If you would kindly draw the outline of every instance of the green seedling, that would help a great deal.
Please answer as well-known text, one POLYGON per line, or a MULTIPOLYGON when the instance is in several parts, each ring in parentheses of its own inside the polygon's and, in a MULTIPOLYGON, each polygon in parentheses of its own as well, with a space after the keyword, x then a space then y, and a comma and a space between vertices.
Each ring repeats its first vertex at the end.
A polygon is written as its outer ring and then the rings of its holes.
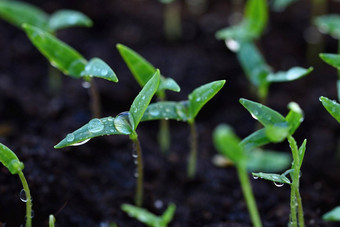
POLYGON ((157 216, 150 212, 144 209, 127 204, 122 204, 121 209, 129 215, 129 216, 134 218, 146 225, 152 227, 167 227, 170 222, 172 221, 176 208, 175 204, 170 204, 166 210, 161 216, 157 216))
POLYGON ((58 149, 69 146, 75 146, 83 144, 95 137, 106 135, 128 135, 134 144, 136 150, 133 151, 133 156, 137 162, 137 185, 136 189, 135 202, 137 206, 141 206, 143 199, 143 165, 142 152, 136 129, 142 118, 144 113, 159 85, 160 75, 159 70, 157 70, 153 77, 147 82, 141 91, 134 100, 129 111, 121 113, 115 117, 108 117, 99 119, 95 118, 85 125, 77 130, 69 134, 60 142, 54 147, 58 149))
POLYGON ((55 225, 56 220, 54 216, 55 215, 49 215, 49 227, 54 227, 55 225))
POLYGON ((248 0, 245 9, 243 21, 237 25, 220 30, 216 32, 216 38, 225 41, 226 45, 231 51, 236 52, 237 57, 248 79, 256 89, 257 96, 262 103, 265 103, 268 95, 268 91, 270 83, 285 82, 296 80, 309 74, 314 69, 311 67, 307 69, 299 67, 293 67, 287 71, 281 71, 274 73, 270 66, 266 62, 262 54, 254 43, 254 41, 260 38, 268 22, 268 12, 266 0, 248 0))
POLYGON ((195 119, 197 115, 201 109, 209 100, 213 98, 224 85, 226 80, 219 80, 201 86, 192 91, 188 96, 188 100, 184 101, 177 102, 171 101, 166 101, 154 103, 150 104, 144 114, 142 120, 143 121, 157 120, 164 119, 168 120, 169 119, 187 122, 190 127, 190 151, 188 163, 188 168, 187 173, 190 178, 194 178, 196 171, 196 167, 198 139, 195 123, 195 119))
POLYGON ((100 104, 98 92, 96 88, 92 79, 94 77, 105 79, 114 82, 118 82, 118 79, 115 74, 113 70, 102 60, 98 58, 93 58, 88 61, 78 52, 68 45, 47 32, 36 27, 32 26, 28 24, 24 24, 23 27, 28 36, 31 41, 35 46, 49 61, 51 65, 58 69, 66 75, 70 76, 74 78, 81 78, 85 81, 91 84, 91 95, 92 101, 91 105, 93 114, 96 118, 100 116, 100 104))
POLYGON ((303 119, 302 111, 296 103, 290 103, 288 106, 290 111, 286 117, 284 117, 277 112, 261 104, 244 99, 240 99, 240 103, 250 112, 252 116, 260 122, 265 127, 253 133, 241 141, 234 133, 230 126, 226 125, 219 125, 215 130, 213 136, 215 146, 218 151, 233 162, 237 169, 243 192, 251 218, 252 222, 254 226, 262 226, 262 225, 248 177, 247 170, 255 171, 256 170, 273 168, 266 163, 270 163, 275 166, 277 171, 287 166, 290 160, 286 155, 275 152, 271 152, 267 153, 267 151, 262 152, 261 155, 257 155, 259 147, 272 142, 275 143, 283 141, 287 136, 292 135, 299 126, 303 119))
POLYGON ((323 220, 327 221, 331 221, 335 222, 335 221, 339 222, 340 220, 340 206, 337 207, 326 213, 322 216, 323 220))
MULTIPOLYGON (((117 44, 117 48, 132 74, 142 88, 156 71, 156 69, 153 65, 140 55, 136 52, 130 48, 126 46, 121 44, 117 44)), ((166 101, 166 97, 165 90, 169 90, 179 92, 180 88, 176 82, 171 78, 166 78, 162 76, 160 78, 160 84, 158 90, 156 94, 157 98, 161 101, 166 101)), ((163 153, 167 153, 170 147, 170 137, 169 126, 168 121, 162 120, 160 122, 160 129, 158 134, 158 138, 161 149, 163 153)))
POLYGON ((30 192, 28 184, 25 177, 23 173, 24 165, 18 158, 13 151, 12 151, 7 147, 4 145, 0 143, 0 162, 9 170, 11 174, 18 174, 18 175, 23 186, 23 188, 21 192, 20 193, 20 199, 24 202, 26 203, 26 222, 25 226, 27 227, 31 227, 32 225, 32 201, 30 192))
MULTIPOLYGON (((39 8, 27 3, 18 1, 0 1, 0 18, 17 27, 21 29, 24 23, 37 27, 54 35, 56 35, 57 31, 63 29, 77 26, 80 27, 91 27, 93 23, 92 20, 82 13, 78 11, 72 10, 59 10, 50 15, 46 13, 39 8)), ((55 93, 60 90, 61 83, 61 79, 60 75, 57 70, 50 66, 49 73, 49 82, 50 90, 55 93)))

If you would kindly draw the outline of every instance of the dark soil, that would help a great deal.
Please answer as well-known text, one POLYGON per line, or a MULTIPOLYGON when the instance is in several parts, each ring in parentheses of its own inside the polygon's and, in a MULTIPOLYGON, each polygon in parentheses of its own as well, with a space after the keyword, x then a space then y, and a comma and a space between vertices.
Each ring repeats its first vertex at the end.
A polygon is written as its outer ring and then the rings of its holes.
MULTIPOLYGON (((199 142, 198 171, 195 180, 190 181, 186 176, 189 130, 185 123, 171 121, 172 144, 170 154, 165 157, 160 153, 156 139, 158 123, 142 123, 138 131, 144 154, 145 188, 144 207, 158 214, 164 211, 168 203, 173 202, 177 207, 176 214, 170 226, 205 226, 214 227, 251 225, 235 169, 215 167, 211 161, 216 152, 211 141, 212 130, 220 123, 229 123, 242 138, 254 131, 256 123, 238 102, 239 98, 257 99, 249 90, 249 85, 233 53, 227 50, 223 42, 214 39, 214 32, 227 25, 232 9, 230 1, 210 0, 206 10, 202 15, 192 15, 182 1, 183 31, 182 38, 175 42, 169 42, 164 38, 162 30, 162 17, 163 7, 157 0, 101 1, 33 1, 28 1, 51 13, 58 9, 68 8, 82 11, 94 20, 93 28, 77 28, 61 31, 58 36, 88 58, 97 56, 105 60, 114 69, 120 80, 118 84, 96 79, 102 100, 103 116, 114 116, 127 109, 140 89, 115 48, 115 43, 122 43, 136 50, 160 69, 163 75, 173 77, 182 87, 181 93, 168 93, 169 100, 183 100, 197 86, 217 79, 226 79, 226 85, 218 95, 203 108, 197 119, 199 142)), ((47 226, 48 214, 55 214, 58 226, 107 226, 111 221, 121 226, 143 226, 119 210, 122 203, 133 203, 135 184, 134 172, 135 166, 131 156, 132 144, 126 136, 111 136, 94 139, 82 146, 56 150, 52 147, 70 132, 91 120, 88 91, 81 86, 81 81, 63 76, 63 87, 59 94, 51 96, 47 84, 48 63, 31 44, 23 32, 0 20, 0 141, 12 149, 25 164, 24 171, 33 194, 34 226, 47 226)), ((307 45, 302 34, 309 25, 310 1, 300 1, 281 13, 270 13, 271 21, 265 34, 259 43, 268 62, 276 69, 284 70, 295 65, 306 67, 313 65, 315 69, 310 76, 292 83, 276 84, 271 87, 267 105, 285 114, 289 101, 297 101, 305 112, 305 120, 295 135, 299 145, 305 137, 309 140, 302 170, 301 190, 307 226, 337 226, 322 221, 321 215, 340 204, 340 170, 336 152, 340 129, 339 125, 324 109, 318 99, 322 95, 332 98, 336 98, 336 70, 318 61, 309 64, 306 60, 307 45)), ((252 180, 252 185, 264 226, 288 226, 290 187, 277 188, 270 182, 252 180)), ((0 221, 10 226, 19 226, 24 223, 25 207, 18 197, 21 188, 18 176, 12 176, 4 167, 0 167, 0 221)), ((325 52, 336 52, 336 41, 329 37, 325 37, 325 52)), ((283 143, 270 148, 289 152, 288 143, 283 143)), ((339 12, 339 4, 332 0, 328 12, 339 12)))

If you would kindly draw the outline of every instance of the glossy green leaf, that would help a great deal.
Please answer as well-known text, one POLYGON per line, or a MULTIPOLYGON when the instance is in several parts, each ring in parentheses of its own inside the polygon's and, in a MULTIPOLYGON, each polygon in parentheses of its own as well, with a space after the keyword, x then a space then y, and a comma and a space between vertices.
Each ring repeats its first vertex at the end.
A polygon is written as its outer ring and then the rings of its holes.
POLYGON ((241 140, 237 137, 230 126, 223 124, 219 125, 213 132, 213 139, 215 148, 223 155, 230 159, 231 160, 236 164, 243 164, 246 159, 246 156, 244 151, 240 143, 241 140))
POLYGON ((20 172, 24 169, 24 164, 21 162, 19 160, 15 153, 12 151, 6 146, 1 143, 0 144, 0 162, 9 170, 11 174, 17 174, 20 172))
POLYGON ((130 133, 125 133, 125 132, 116 128, 115 125, 116 118, 110 117, 105 117, 107 118, 102 118, 100 119, 96 118, 91 120, 91 121, 72 133, 70 133, 61 141, 55 146, 53 147, 57 149, 69 146, 76 146, 84 144, 92 138, 105 135, 109 135, 120 134, 125 135, 130 133))
POLYGON ((91 19, 84 14, 78 11, 72 10, 59 10, 52 14, 49 19, 48 24, 49 28, 53 31, 56 31, 60 29, 78 26, 89 27, 91 27, 93 23, 91 19))
POLYGON ((133 122, 133 129, 135 130, 137 127, 143 116, 143 115, 147 108, 153 96, 157 90, 159 85, 160 79, 160 74, 159 70, 157 70, 153 77, 148 81, 134 100, 129 111, 132 116, 133 122))
POLYGON ((20 28, 21 28, 22 24, 26 23, 40 28, 46 30, 48 30, 48 16, 45 12, 38 8, 30 4, 24 2, 16 1, 0 1, 0 17, 7 21, 8 22, 20 28))
POLYGON ((115 73, 114 72, 105 62, 98 58, 92 58, 86 65, 84 71, 81 72, 81 76, 85 76, 96 77, 108 80, 114 82, 118 82, 118 79, 115 73))
POLYGON ((315 24, 322 33, 326 33, 332 36, 336 39, 339 39, 340 37, 340 29, 339 31, 340 23, 340 15, 334 14, 330 14, 328 15, 324 15, 316 17, 314 21, 315 24))
POLYGON ((280 71, 275 73, 271 73, 267 76, 266 80, 269 82, 282 82, 293 81, 301 78, 311 73, 313 69, 313 67, 310 67, 307 69, 300 67, 294 67, 286 71, 280 71))
POLYGON ((271 142, 268 137, 267 137, 265 128, 261 128, 263 129, 260 129, 251 134, 242 140, 240 144, 244 147, 245 150, 251 150, 267 144, 271 142))
POLYGON ((299 169, 301 168, 305 153, 307 140, 305 139, 300 147, 298 151, 299 157, 299 169))
POLYGON ((335 221, 340 221, 340 206, 336 207, 330 211, 326 213, 322 216, 322 219, 325 221, 332 221, 337 222, 335 221))
POLYGON ((336 100, 331 100, 326 97, 321 96, 319 99, 322 103, 326 110, 340 123, 340 104, 335 101, 336 100))
POLYGON ((81 76, 81 72, 84 71, 85 66, 87 62, 86 61, 81 54, 80 54, 75 50, 63 42, 59 40, 50 34, 36 27, 24 23, 23 27, 32 43, 36 46, 39 51, 49 60, 52 65, 60 70, 65 74, 73 77, 78 78, 81 76))
MULTIPOLYGON (((145 85, 154 74, 156 72, 156 68, 149 62, 146 59, 130 48, 122 44, 117 44, 116 46, 120 54, 124 60, 132 74, 140 85, 142 87, 145 85)), ((164 78, 162 75, 160 79, 160 84, 158 90, 161 91, 166 89, 167 90, 171 90, 177 92, 181 91, 179 86, 173 79, 169 78, 164 78)))
POLYGON ((247 169, 251 171, 258 171, 273 172, 277 172, 282 171, 290 166, 291 162, 291 158, 290 154, 279 152, 257 149, 254 150, 247 153, 247 169))
POLYGON ((131 205, 127 204, 123 204, 120 208, 130 216, 138 220, 144 224, 151 227, 166 227, 168 224, 173 218, 176 208, 174 204, 170 204, 167 209, 162 216, 157 216, 150 212, 145 209, 131 205))
POLYGON ((220 81, 216 81, 208 83, 197 88, 188 96, 189 102, 189 114, 191 119, 194 119, 203 106, 218 93, 219 90, 224 86, 225 82, 225 80, 218 80, 220 81))
POLYGON ((281 12, 283 11, 289 6, 295 2, 299 1, 297 0, 273 0, 272 3, 272 7, 270 7, 274 10, 273 11, 277 12, 281 12))
POLYGON ((242 68, 246 75, 248 79, 253 85, 258 86, 262 86, 266 84, 268 84, 267 77, 271 72, 271 70, 260 52, 253 42, 247 42, 242 44, 240 48, 240 49, 237 53, 237 57, 240 63, 242 68))
POLYGON ((187 121, 188 119, 188 101, 175 102, 171 101, 162 101, 164 102, 159 102, 150 104, 145 111, 141 121, 159 120, 163 119, 167 119, 183 121, 187 121))
POLYGON ((289 135, 293 135, 304 119, 304 115, 302 110, 298 104, 294 102, 290 102, 288 105, 288 107, 290 110, 288 114, 285 118, 289 125, 290 130, 289 131, 289 135))
POLYGON ((256 177, 259 178, 267 180, 278 183, 289 184, 291 184, 290 180, 285 176, 281 174, 265 173, 260 172, 258 173, 252 173, 255 179, 256 177))
POLYGON ((340 69, 340 54, 334 54, 323 53, 319 54, 320 58, 325 62, 330 65, 338 69, 339 71, 340 69))
POLYGON ((286 123, 283 124, 269 125, 265 127, 265 133, 268 139, 272 142, 276 143, 281 142, 289 135, 289 131, 290 129, 288 124, 286 123))
POLYGON ((266 127, 269 126, 273 126, 277 125, 279 126, 283 126, 288 124, 284 117, 281 114, 274 110, 262 104, 242 98, 241 97, 240 102, 250 113, 253 117, 253 118, 257 119, 260 123, 266 127))

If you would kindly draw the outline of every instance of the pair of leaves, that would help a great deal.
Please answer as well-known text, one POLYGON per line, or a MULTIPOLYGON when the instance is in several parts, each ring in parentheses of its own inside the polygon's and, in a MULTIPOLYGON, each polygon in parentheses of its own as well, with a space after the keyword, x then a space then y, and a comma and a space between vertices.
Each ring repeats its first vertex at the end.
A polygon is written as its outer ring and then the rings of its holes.
POLYGON ((79 78, 96 77, 105 79, 114 82, 118 82, 118 78, 116 76, 114 72, 105 62, 98 58, 92 58, 89 62, 78 52, 68 45, 47 32, 43 30, 28 24, 24 24, 23 27, 27 35, 31 41, 36 47, 50 62, 53 66, 57 68, 65 74, 75 78, 79 78))
POLYGON ((24 169, 24 164, 21 162, 19 160, 15 153, 12 151, 6 146, 1 143, 0 144, 0 162, 9 170, 11 174, 17 174, 20 172, 24 169))
POLYGON ((288 105, 290 111, 286 117, 284 117, 276 111, 262 104, 245 99, 240 99, 240 103, 247 109, 254 118, 258 120, 258 121, 265 127, 253 133, 244 139, 243 139, 241 143, 247 151, 263 145, 267 144, 271 142, 280 142, 284 140, 289 135, 293 135, 295 131, 299 126, 303 120, 303 113, 298 104, 293 102, 288 105))
MULTIPOLYGON (((149 62, 146 59, 130 48, 122 44, 117 44, 116 46, 120 54, 124 60, 132 74, 140 85, 142 87, 145 85, 156 71, 156 68, 149 62)), ((176 92, 180 92, 180 88, 178 84, 172 79, 161 76, 160 81, 160 85, 158 89, 158 92, 162 92, 165 90, 171 90, 176 92)))
POLYGON ((32 25, 49 32, 55 32, 60 29, 77 26, 81 26, 88 27, 92 26, 92 20, 82 13, 78 11, 70 10, 60 10, 50 15, 41 10, 41 9, 30 4, 18 1, 0 1, 0 17, 1 17, 8 22, 20 28, 24 23, 32 25))
POLYGON ((157 90, 159 85, 160 75, 159 70, 157 70, 153 77, 148 81, 141 91, 136 97, 133 102, 128 112, 124 112, 118 115, 114 118, 112 117, 108 117, 99 119, 97 118, 93 119, 88 123, 82 127, 72 133, 68 134, 65 138, 56 145, 55 148, 62 148, 68 146, 74 146, 83 144, 92 138, 105 135, 113 135, 117 134, 122 135, 131 135, 136 129, 141 120, 143 115, 153 96, 157 90))
POLYGON ((215 81, 201 86, 197 88, 189 94, 187 101, 174 102, 170 101, 166 101, 154 103, 150 104, 144 114, 142 121, 158 120, 163 119, 170 119, 193 122, 195 118, 201 109, 209 100, 213 98, 224 85, 226 80, 218 80, 220 81, 215 81))
POLYGON ((165 227, 172 221, 176 208, 175 204, 170 204, 166 210, 161 216, 157 216, 150 212, 142 208, 127 204, 123 204, 120 208, 130 216, 138 220, 144 224, 151 227, 165 227))
POLYGON ((216 38, 220 40, 229 40, 244 41, 248 41, 256 39, 260 37, 264 30, 267 24, 268 20, 268 9, 266 0, 248 0, 245 7, 244 16, 243 20, 240 24, 222 29, 216 32, 216 38))
POLYGON ((325 15, 319 16, 315 18, 314 23, 317 27, 321 33, 325 33, 330 35, 336 39, 340 39, 340 32, 339 28, 340 24, 340 15, 334 14, 328 14, 330 15, 325 15))

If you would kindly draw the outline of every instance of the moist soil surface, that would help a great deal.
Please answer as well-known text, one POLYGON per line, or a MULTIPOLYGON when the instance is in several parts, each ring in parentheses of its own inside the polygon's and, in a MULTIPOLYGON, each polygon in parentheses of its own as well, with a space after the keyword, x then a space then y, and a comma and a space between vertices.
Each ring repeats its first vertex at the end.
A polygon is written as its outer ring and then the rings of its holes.
MULTIPOLYGON (((175 216, 170 226, 207 226, 211 227, 234 226, 251 226, 235 167, 221 168, 212 165, 212 159, 217 153, 212 143, 212 132, 219 123, 231 124, 241 139, 253 132, 257 126, 255 121, 239 103, 239 98, 256 99, 234 53, 228 50, 222 41, 217 41, 214 37, 215 31, 229 25, 230 16, 234 10, 231 1, 209 0, 203 13, 192 13, 184 2, 180 2, 182 19, 182 37, 175 41, 168 41, 163 34, 163 18, 164 6, 155 0, 103 1, 36 1, 28 1, 50 13, 63 8, 80 10, 94 20, 93 28, 74 28, 58 32, 58 37, 74 47, 87 58, 100 57, 113 68, 120 80, 118 84, 96 79, 102 105, 102 116, 115 116, 119 113, 127 110, 140 89, 114 46, 118 43, 122 43, 134 49, 160 69, 163 75, 174 78, 182 88, 181 93, 167 92, 168 100, 184 100, 193 89, 205 83, 221 79, 226 79, 226 86, 202 110, 196 120, 199 139, 198 170, 195 179, 189 180, 186 175, 187 158, 189 151, 189 126, 182 122, 171 121, 171 151, 166 155, 161 154, 157 140, 158 122, 142 123, 137 131, 143 148, 145 177, 144 188, 144 208, 161 215, 171 201, 177 205, 175 216)), ((93 139, 84 145, 57 150, 52 147, 68 134, 91 120, 89 91, 82 87, 82 81, 62 75, 62 89, 57 93, 52 95, 48 85, 49 64, 41 54, 35 49, 22 31, 0 20, 0 142, 11 148, 25 164, 25 173, 33 196, 34 226, 48 226, 48 214, 55 214, 58 226, 108 226, 112 221, 121 226, 144 226, 122 212, 120 206, 124 203, 133 203, 135 184, 135 164, 131 155, 132 145, 127 136, 108 136, 93 139)), ((310 26, 310 1, 300 1, 279 14, 270 12, 270 22, 264 35, 258 43, 268 62, 276 70, 286 70, 295 65, 304 67, 315 66, 312 74, 298 81, 271 85, 267 105, 285 115, 288 111, 287 104, 291 101, 297 102, 305 112, 305 119, 294 136, 300 145, 305 137, 308 141, 305 159, 302 167, 301 192, 307 226, 337 226, 321 220, 321 215, 340 204, 340 170, 336 152, 340 129, 339 125, 322 106, 318 99, 322 95, 332 98, 336 97, 336 70, 321 62, 315 54, 307 62, 306 53, 310 45, 304 40, 304 31, 310 26)), ((289 202, 290 190, 287 185, 279 188, 270 182, 250 179, 264 226, 287 226, 289 215, 289 202)), ((11 175, 5 167, 0 167, 0 221, 8 226, 19 226, 24 223, 25 205, 19 198, 21 187, 18 177, 11 175)), ((324 52, 336 52, 336 41, 323 35, 324 52)), ((290 153, 288 144, 284 142, 267 148, 290 153)), ((329 4, 329 12, 338 12, 340 5, 332 0, 329 4)))

